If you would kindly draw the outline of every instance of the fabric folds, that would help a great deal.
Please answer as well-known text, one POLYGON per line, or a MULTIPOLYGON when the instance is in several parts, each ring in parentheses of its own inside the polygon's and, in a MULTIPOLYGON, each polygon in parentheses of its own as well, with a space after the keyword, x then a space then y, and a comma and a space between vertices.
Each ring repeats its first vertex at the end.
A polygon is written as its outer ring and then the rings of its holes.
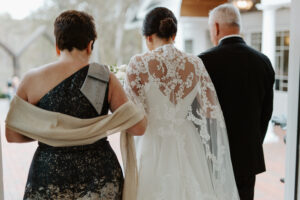
POLYGON ((121 132, 121 150, 125 174, 125 181, 123 191, 123 200, 136 200, 137 177, 136 156, 133 138, 130 134, 126 134, 126 130, 137 123, 142 120, 144 116, 144 112, 138 107, 129 101, 121 106, 112 114, 89 119, 81 119, 60 113, 47 111, 39 108, 25 101, 16 95, 11 103, 9 111, 6 120, 6 125, 8 128, 28 137, 46 144, 57 147, 83 145, 91 144, 114 133, 121 132))

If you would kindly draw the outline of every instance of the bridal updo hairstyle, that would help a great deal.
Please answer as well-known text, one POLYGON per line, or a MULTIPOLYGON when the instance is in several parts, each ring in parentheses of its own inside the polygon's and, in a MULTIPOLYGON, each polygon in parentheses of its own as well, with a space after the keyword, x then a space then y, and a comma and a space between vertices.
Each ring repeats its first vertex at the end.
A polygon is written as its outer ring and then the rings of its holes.
POLYGON ((173 36, 176 35, 177 31, 177 20, 173 13, 169 9, 162 7, 157 7, 150 11, 146 16, 143 23, 143 35, 145 36, 149 36, 156 33, 159 38, 168 39, 173 36))
POLYGON ((66 50, 72 51, 74 47, 79 50, 83 50, 86 49, 90 41, 95 41, 97 37, 96 29, 95 27, 94 18, 90 15, 84 12, 73 10, 69 10, 60 14, 56 19, 54 25, 54 33, 56 40, 56 44, 60 50, 66 50))

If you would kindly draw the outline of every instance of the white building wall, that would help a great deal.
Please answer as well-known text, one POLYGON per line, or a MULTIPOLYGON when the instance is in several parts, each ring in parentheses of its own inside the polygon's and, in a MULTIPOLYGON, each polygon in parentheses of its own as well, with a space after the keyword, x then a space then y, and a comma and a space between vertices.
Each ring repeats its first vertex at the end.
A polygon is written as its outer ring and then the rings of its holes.
MULTIPOLYGON (((183 29, 182 34, 183 46, 185 40, 193 40, 193 54, 197 55, 206 50, 212 46, 208 33, 208 18, 206 17, 181 17, 179 20, 179 26, 183 29)), ((184 46, 183 49, 184 51, 184 46)))
MULTIPOLYGON (((254 32, 262 32, 262 12, 253 12, 249 13, 243 13, 242 16, 242 32, 246 38, 247 39, 249 35, 254 32)), ((290 9, 286 9, 279 9, 276 13, 276 28, 275 26, 276 31, 279 31, 290 30, 290 9)), ((250 40, 245 40, 248 42, 250 42, 250 40)))

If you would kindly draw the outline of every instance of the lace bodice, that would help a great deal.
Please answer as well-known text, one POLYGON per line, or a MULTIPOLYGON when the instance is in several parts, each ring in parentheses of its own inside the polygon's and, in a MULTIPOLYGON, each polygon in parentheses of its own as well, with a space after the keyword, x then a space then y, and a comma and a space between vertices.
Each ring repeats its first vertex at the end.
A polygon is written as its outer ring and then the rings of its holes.
MULTIPOLYGON (((134 56, 130 62, 127 71, 128 74, 125 88, 131 99, 138 103, 142 103, 145 109, 147 110, 148 106, 146 102, 146 93, 149 92, 149 86, 157 88, 169 101, 175 105, 181 105, 183 100, 198 86, 199 93, 195 93, 194 96, 201 106, 202 115, 209 118, 218 118, 221 123, 220 126, 225 127, 222 112, 220 109, 213 84, 202 62, 198 57, 181 52, 173 44, 169 44, 160 47, 154 50, 141 55, 134 56)), ((184 108, 188 109, 189 105, 184 108)))
POLYGON ((128 72, 129 76, 128 77, 131 87, 136 95, 143 101, 145 94, 143 93, 145 85, 150 82, 154 83, 165 96, 174 104, 176 104, 191 92, 192 90, 199 81, 200 77, 200 60, 195 56, 187 55, 175 48, 173 44, 169 44, 158 48, 154 51, 148 52, 142 55, 138 55, 132 58, 129 65, 128 72))

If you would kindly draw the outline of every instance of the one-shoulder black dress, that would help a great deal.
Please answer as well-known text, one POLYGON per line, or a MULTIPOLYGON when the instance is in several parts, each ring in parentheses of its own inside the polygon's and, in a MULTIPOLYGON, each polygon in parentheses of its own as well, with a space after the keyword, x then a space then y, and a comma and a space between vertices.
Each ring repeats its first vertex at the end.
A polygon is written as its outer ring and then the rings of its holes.
MULTIPOLYGON (((82 199, 119 200, 122 198, 123 178, 122 170, 115 154, 106 138, 98 141, 93 144, 80 146, 66 147, 53 147, 39 142, 39 145, 34 155, 31 165, 25 190, 24 199, 28 200, 47 199, 82 199)), ((79 118, 91 118, 99 116, 97 112, 81 92, 80 89, 87 75, 89 66, 86 66, 75 73, 66 79, 46 94, 39 102, 37 106, 43 109, 66 114, 79 118)), ((106 115, 109 109, 108 98, 108 90, 107 88, 101 115, 106 115)))

